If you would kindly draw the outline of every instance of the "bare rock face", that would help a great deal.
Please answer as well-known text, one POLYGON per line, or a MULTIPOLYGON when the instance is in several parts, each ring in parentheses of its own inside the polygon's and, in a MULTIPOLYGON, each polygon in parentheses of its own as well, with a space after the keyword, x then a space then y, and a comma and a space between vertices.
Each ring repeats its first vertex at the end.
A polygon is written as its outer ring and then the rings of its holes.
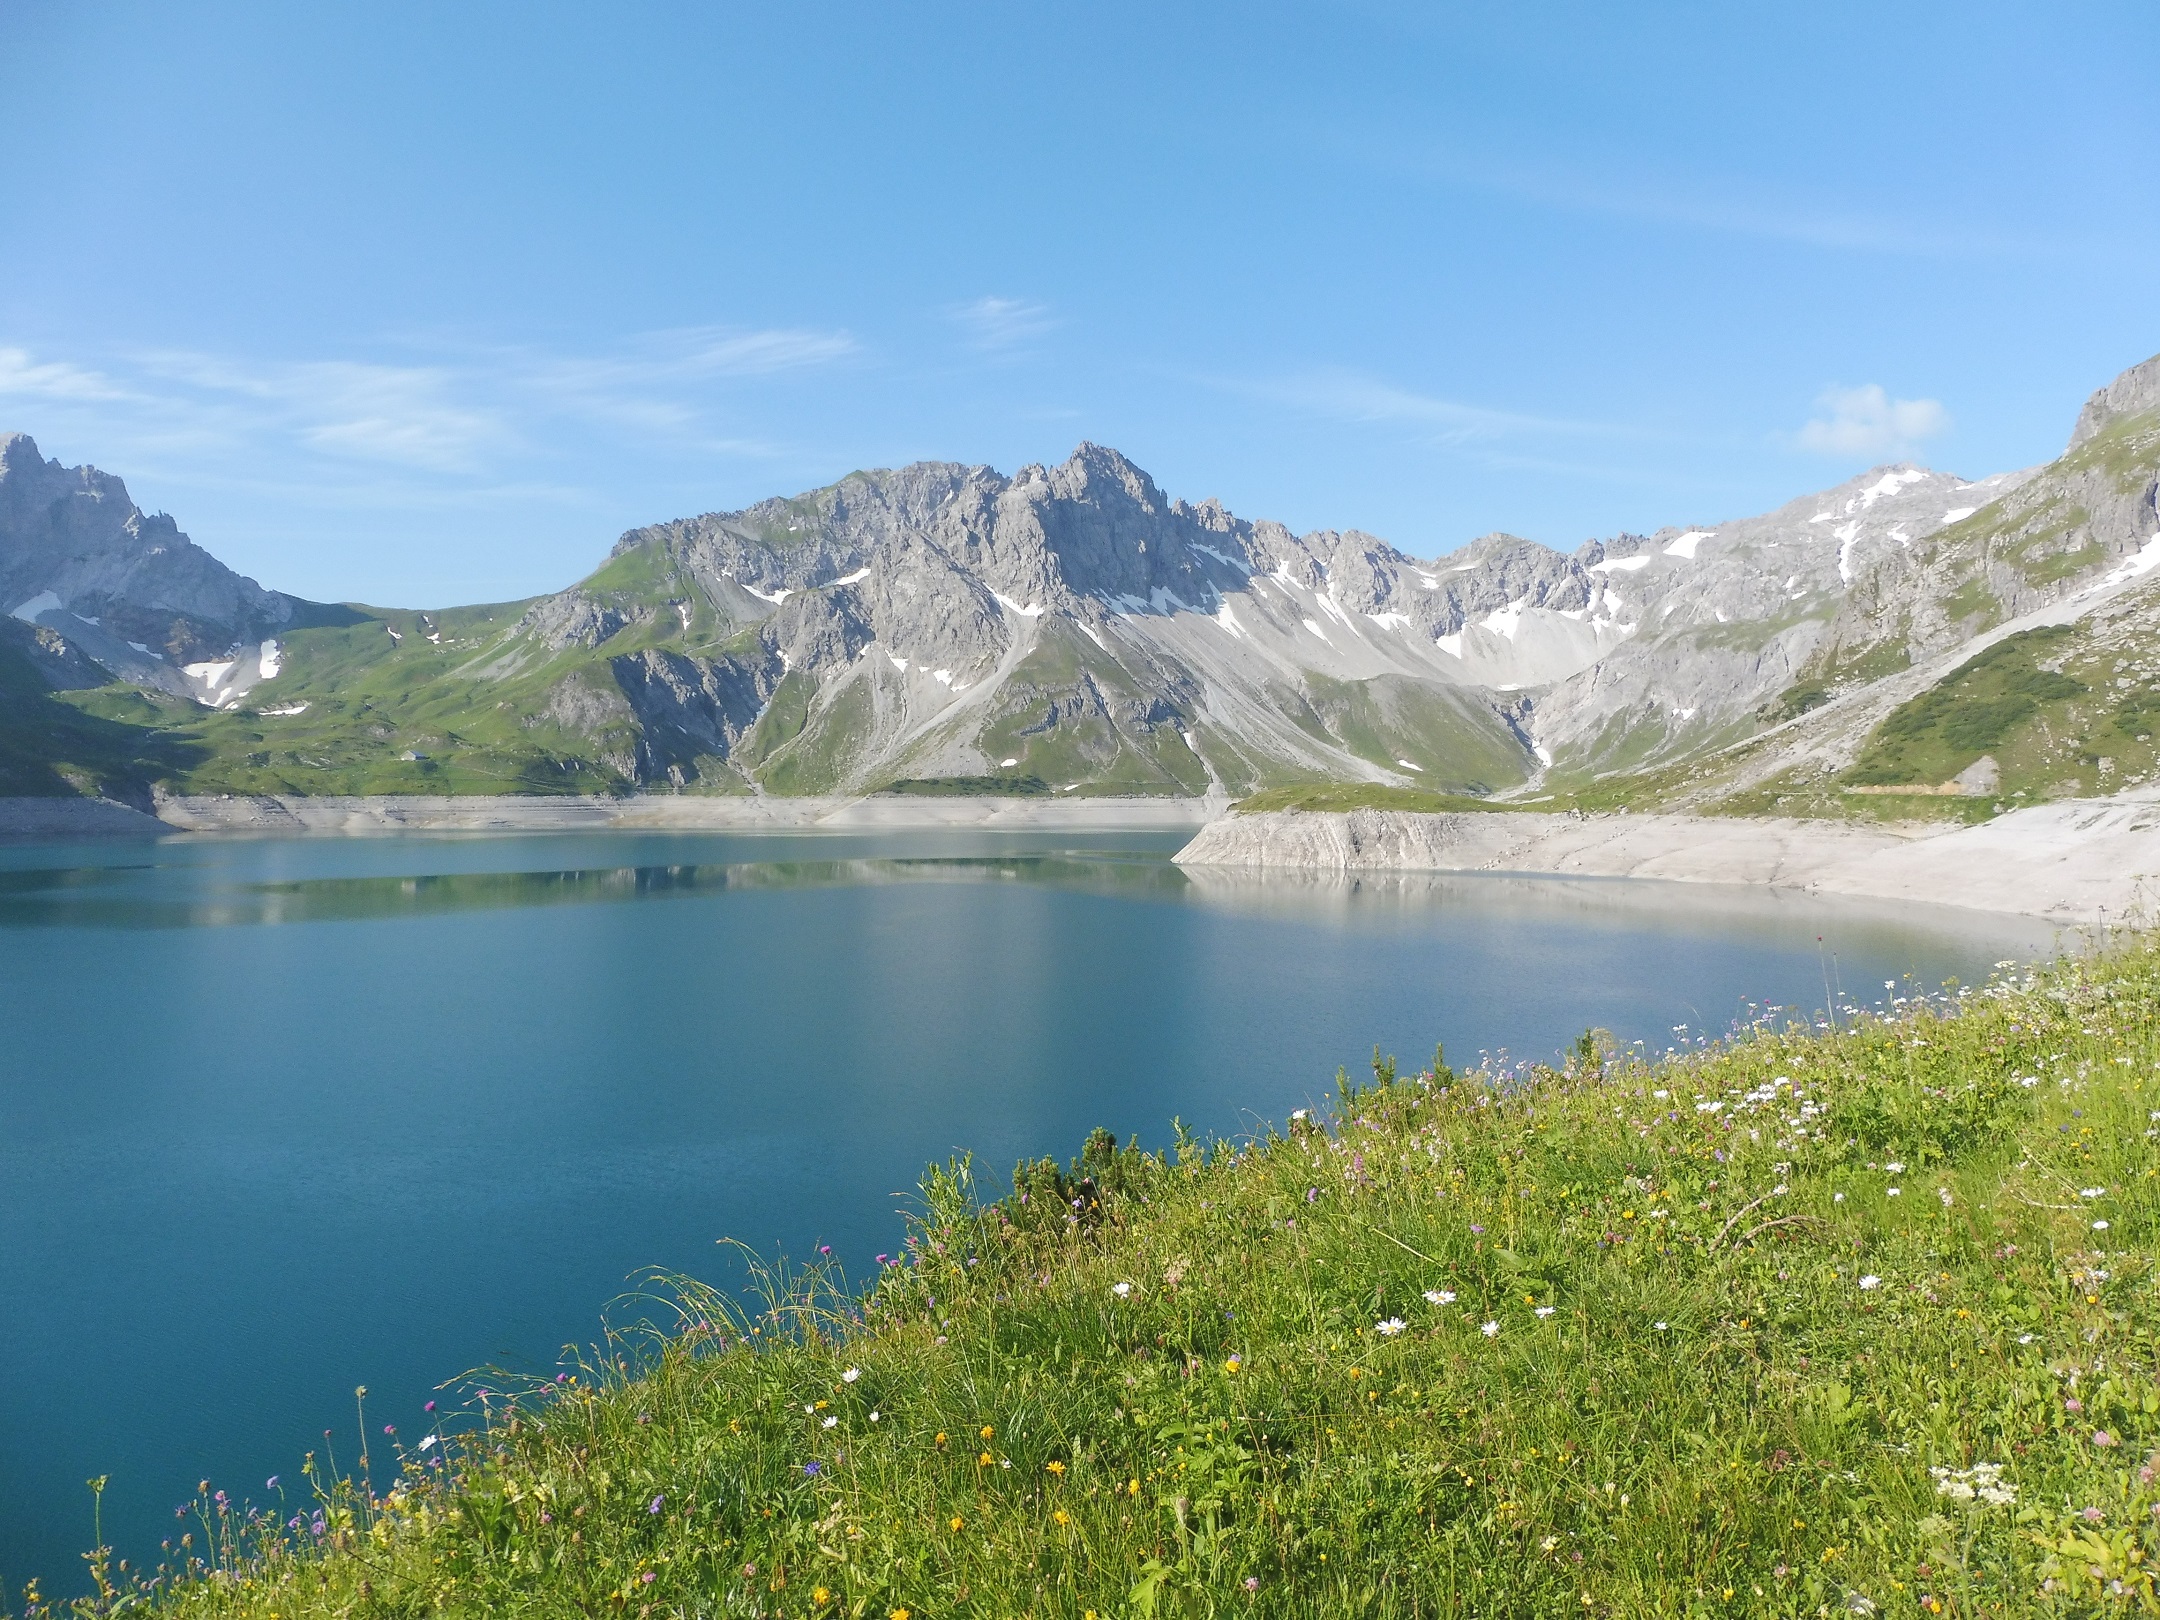
POLYGON ((2113 421, 2160 409, 2160 356, 2156 356, 2125 371, 2089 399, 2079 415, 2068 448, 2074 450, 2101 432, 2113 421))
POLYGON ((141 643, 146 655, 176 666, 223 658, 243 643, 263 641, 293 620, 294 601, 238 575, 190 541, 167 516, 145 514, 131 501, 122 480, 88 466, 69 469, 43 458, 26 434, 0 434, 0 610, 34 623, 58 615, 54 628, 68 636, 70 619, 88 622, 124 643, 141 643))

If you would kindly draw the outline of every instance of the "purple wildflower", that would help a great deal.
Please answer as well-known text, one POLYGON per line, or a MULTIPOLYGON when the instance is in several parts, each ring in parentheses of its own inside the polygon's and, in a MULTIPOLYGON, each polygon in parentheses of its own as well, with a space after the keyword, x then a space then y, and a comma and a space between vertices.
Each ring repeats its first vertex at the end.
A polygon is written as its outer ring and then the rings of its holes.
POLYGON ((664 1495, 656 1495, 649 1504, 648 1511, 649 1515, 658 1515, 661 1511, 665 1500, 664 1495))
POLYGON ((816 1460, 804 1464, 804 1472, 806 1476, 814 1477, 821 1472, 821 1466, 816 1460))

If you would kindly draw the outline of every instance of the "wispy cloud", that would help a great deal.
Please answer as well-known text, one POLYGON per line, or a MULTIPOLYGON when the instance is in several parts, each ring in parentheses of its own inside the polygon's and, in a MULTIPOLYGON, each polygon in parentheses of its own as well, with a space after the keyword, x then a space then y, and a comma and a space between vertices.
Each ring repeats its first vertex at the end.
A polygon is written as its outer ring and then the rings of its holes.
POLYGON ((950 308, 948 315, 964 332, 971 347, 984 352, 1009 352, 1052 330, 1059 322, 1046 305, 1022 299, 987 296, 950 308))
POLYGON ((57 400, 76 402, 109 402, 129 399, 135 396, 100 372, 64 362, 35 360, 26 350, 14 347, 0 347, 0 399, 57 400))
POLYGON ((1390 133, 1355 127, 1316 130, 1317 142, 1367 166, 1438 184, 1496 193, 1554 211, 1631 219, 1721 235, 1747 237, 1829 250, 1935 258, 2052 257, 2082 252, 2084 244, 2008 234, 1931 214, 1909 202, 1895 208, 1788 194, 1712 174, 1618 172, 1592 158, 1538 162, 1499 152, 1474 136, 1444 144, 1405 142, 1390 133))
POLYGON ((1427 429, 1441 442, 1462 443, 1507 437, 1611 434, 1619 431, 1601 424, 1514 412, 1423 393, 1349 369, 1325 368, 1246 386, 1245 391, 1315 414, 1348 421, 1404 424, 1427 429))
POLYGON ((1949 414, 1937 399, 1893 399, 1879 383, 1852 388, 1830 387, 1816 401, 1825 413, 1806 422, 1790 440, 1801 449, 1840 458, 1869 457, 1910 454, 1926 441, 1945 435, 1952 425, 1949 414))
POLYGON ((9 425, 63 427, 93 441, 102 460, 152 449, 280 466, 289 479, 310 461, 326 484, 341 484, 341 467, 446 478, 478 489, 525 487, 507 474, 570 424, 664 441, 698 455, 761 457, 775 453, 770 442, 734 427, 750 391, 781 376, 833 365, 859 352, 854 338, 842 331, 700 327, 639 335, 604 353, 564 354, 525 348, 463 348, 447 343, 401 345, 413 359, 269 359, 187 350, 155 350, 99 356, 96 365, 0 346, 0 417, 9 425))

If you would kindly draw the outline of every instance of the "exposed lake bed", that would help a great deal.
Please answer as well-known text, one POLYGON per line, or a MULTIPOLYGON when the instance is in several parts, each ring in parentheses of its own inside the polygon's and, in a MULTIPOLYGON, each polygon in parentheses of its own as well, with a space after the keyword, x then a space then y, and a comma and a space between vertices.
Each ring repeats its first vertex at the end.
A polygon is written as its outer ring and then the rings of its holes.
POLYGON ((0 1436, 0 1572, 67 1577, 90 1535, 84 1477, 109 1473, 108 1529, 139 1558, 199 1477, 253 1496, 330 1428, 350 1439, 352 1387, 409 1435, 438 1382, 483 1363, 542 1368, 647 1264, 727 1280, 718 1237, 803 1256, 829 1243, 859 1276, 900 1237, 895 1203, 929 1161, 970 1150, 994 1192, 1017 1158, 1072 1153, 1093 1125, 1161 1143, 1175 1115, 1203 1134, 1247 1133, 1315 1099, 1375 1046, 1421 1062, 1442 1039, 1457 1063, 1499 1048, 1542 1059, 1589 1024, 1653 1045, 1723 1031, 1752 1004, 1822 1005, 1825 973, 1861 1001, 2049 952, 2054 932, 2023 919, 1709 886, 1489 875, 1188 873, 1169 864, 1184 830, 932 829, 893 831, 204 838, 0 849, 0 1014, 9 1033, 0 1085, 1 1374, 39 1395, 0 1436))

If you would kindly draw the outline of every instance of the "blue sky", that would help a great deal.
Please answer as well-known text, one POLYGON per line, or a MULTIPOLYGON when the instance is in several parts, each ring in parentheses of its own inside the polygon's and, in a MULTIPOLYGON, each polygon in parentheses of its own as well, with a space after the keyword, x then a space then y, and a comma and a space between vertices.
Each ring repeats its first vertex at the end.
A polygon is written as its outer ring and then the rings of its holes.
POLYGON ((1304 528, 1359 526, 1427 556, 1500 528, 1569 548, 1588 536, 1748 514, 1902 456, 1975 476, 2055 454, 2086 393, 2160 345, 2160 7, 2124 4, 1508 5, 960 5, 151 4, 0 0, 0 427, 33 432, 48 455, 105 466, 223 558, 272 585, 316 597, 430 605, 534 594, 587 572, 625 526, 817 487, 853 469, 937 457, 1014 469, 1091 439, 1123 448, 1170 492, 1304 528))

